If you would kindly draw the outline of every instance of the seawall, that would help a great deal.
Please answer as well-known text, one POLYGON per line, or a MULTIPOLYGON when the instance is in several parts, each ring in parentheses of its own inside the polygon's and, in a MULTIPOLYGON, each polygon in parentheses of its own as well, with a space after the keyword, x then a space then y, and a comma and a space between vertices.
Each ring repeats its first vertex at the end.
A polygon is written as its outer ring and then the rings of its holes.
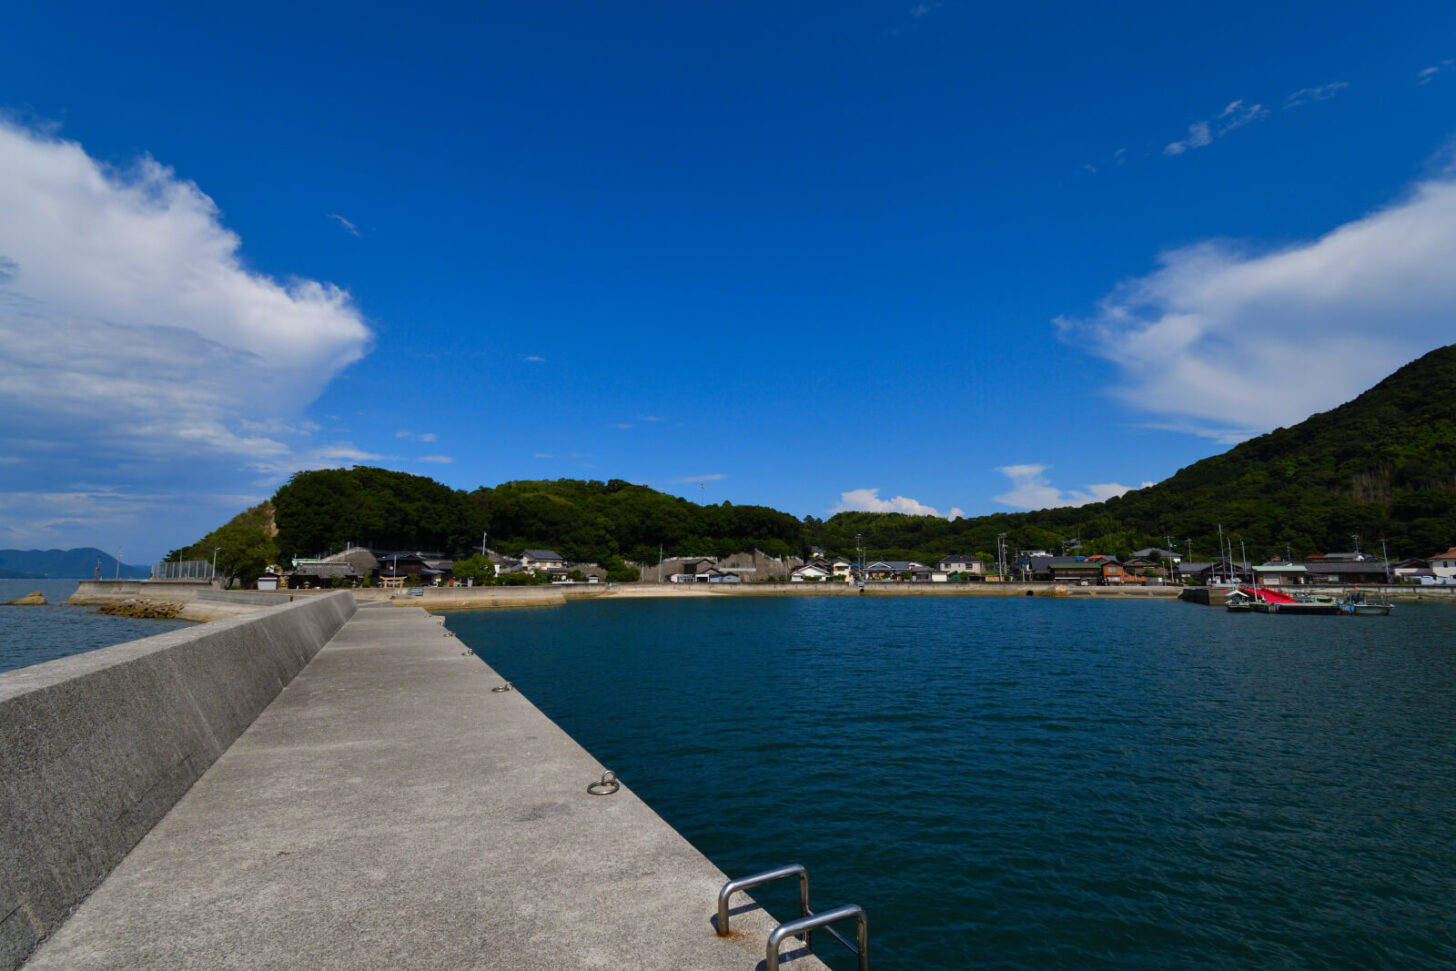
POLYGON ((863 588, 851 583, 808 583, 742 584, 660 584, 558 585, 527 587, 424 588, 420 595, 400 594, 376 590, 354 591, 359 600, 386 600, 396 607, 423 607, 431 611, 541 606, 556 606, 578 599, 670 599, 752 597, 996 597, 1017 596, 1177 599, 1181 587, 1109 587, 1056 584, 988 583, 945 584, 927 583, 869 583, 863 588))
MULTIPOLYGON (((291 602, 301 593, 230 590, 218 590, 208 581, 83 581, 65 603, 76 605, 119 607, 138 606, 160 611, 180 619, 202 622, 224 619, 291 602)), ((308 596, 320 596, 330 591, 309 591, 308 596)))
POLYGON ((355 599, 342 591, 0 674, 0 795, 5 811, 0 816, 0 968, 13 968, 85 898, 186 792, 356 611, 355 599))

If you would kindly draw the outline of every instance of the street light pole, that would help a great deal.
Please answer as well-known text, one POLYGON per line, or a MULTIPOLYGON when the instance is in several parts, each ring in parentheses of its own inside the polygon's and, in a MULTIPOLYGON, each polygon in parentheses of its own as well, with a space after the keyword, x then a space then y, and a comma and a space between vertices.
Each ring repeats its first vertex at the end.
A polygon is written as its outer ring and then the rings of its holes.
POLYGON ((214 551, 214 555, 212 559, 212 572, 211 579, 215 581, 216 577, 216 567, 217 555, 220 550, 220 547, 215 547, 214 551))

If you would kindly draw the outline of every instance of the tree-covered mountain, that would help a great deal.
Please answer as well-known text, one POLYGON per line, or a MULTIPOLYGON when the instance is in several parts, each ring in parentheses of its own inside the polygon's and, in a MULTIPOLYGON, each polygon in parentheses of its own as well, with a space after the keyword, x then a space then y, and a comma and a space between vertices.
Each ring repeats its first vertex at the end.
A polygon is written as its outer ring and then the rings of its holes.
POLYGON ((1006 533, 1010 547, 1056 550, 1067 540, 1081 539, 1083 551, 1117 553, 1170 542, 1182 552, 1191 545, 1195 558, 1216 556, 1218 526, 1253 558, 1350 549, 1357 534, 1364 549, 1378 549, 1383 539, 1392 556, 1428 556, 1456 542, 1456 344, 1432 352, 1402 368, 1354 400, 1289 428, 1280 428, 1183 469, 1165 481, 1102 503, 1017 514, 1005 514, 952 521, 889 514, 841 513, 812 531, 818 545, 840 550, 853 548, 855 532, 863 533, 874 555, 995 550, 997 534, 1006 533))
POLYGON ((852 557, 859 537, 872 558, 932 560, 948 553, 979 553, 989 559, 1003 533, 1009 549, 1056 549, 1076 538, 1084 552, 1128 553, 1139 547, 1171 545, 1196 557, 1215 557, 1219 527, 1253 558, 1349 549, 1358 534, 1365 549, 1377 549, 1384 539, 1392 556, 1429 555, 1456 543, 1456 348, 1453 344, 1411 363, 1356 399, 1288 429, 1281 428, 1187 467, 1162 483, 1093 505, 958 519, 857 512, 803 520, 763 506, 702 505, 623 481, 519 481, 463 492, 421 476, 368 467, 299 472, 263 506, 256 507, 179 554, 208 559, 216 546, 250 570, 271 557, 318 556, 351 544, 466 555, 488 535, 490 548, 513 554, 530 547, 552 547, 571 561, 596 561, 625 574, 622 561, 655 562, 660 547, 667 554, 726 554, 755 547, 774 554, 806 555, 812 545, 852 557))
POLYGON ((150 576, 150 567, 120 564, 119 573, 116 557, 95 548, 80 548, 67 550, 0 550, 0 578, 52 579, 91 579, 97 575, 104 579, 140 579, 150 576))

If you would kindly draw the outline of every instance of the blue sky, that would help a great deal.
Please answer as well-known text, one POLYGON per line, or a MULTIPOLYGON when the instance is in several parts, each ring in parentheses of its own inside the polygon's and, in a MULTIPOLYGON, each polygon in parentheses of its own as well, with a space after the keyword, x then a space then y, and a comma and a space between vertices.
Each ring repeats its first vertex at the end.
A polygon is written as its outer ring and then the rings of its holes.
POLYGON ((1449 4, 1168 4, 778 3, 325 6, 99 5, 57 2, 10 13, 0 52, 0 547, 123 546, 128 562, 152 560, 263 498, 296 469, 367 462, 470 487, 521 478, 623 478, 702 500, 768 504, 803 516, 864 507, 968 515, 1085 501, 1158 480, 1238 440, 1338 404, 1456 334, 1456 8, 1449 4))

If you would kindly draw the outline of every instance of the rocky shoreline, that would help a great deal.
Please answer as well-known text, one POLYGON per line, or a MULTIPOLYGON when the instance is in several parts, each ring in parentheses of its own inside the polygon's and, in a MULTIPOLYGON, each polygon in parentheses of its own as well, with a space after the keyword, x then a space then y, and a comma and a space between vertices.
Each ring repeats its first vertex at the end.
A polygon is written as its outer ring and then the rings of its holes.
POLYGON ((182 612, 183 604, 159 600, 132 598, 120 602, 104 604, 93 613, 143 619, 176 619, 182 612))

